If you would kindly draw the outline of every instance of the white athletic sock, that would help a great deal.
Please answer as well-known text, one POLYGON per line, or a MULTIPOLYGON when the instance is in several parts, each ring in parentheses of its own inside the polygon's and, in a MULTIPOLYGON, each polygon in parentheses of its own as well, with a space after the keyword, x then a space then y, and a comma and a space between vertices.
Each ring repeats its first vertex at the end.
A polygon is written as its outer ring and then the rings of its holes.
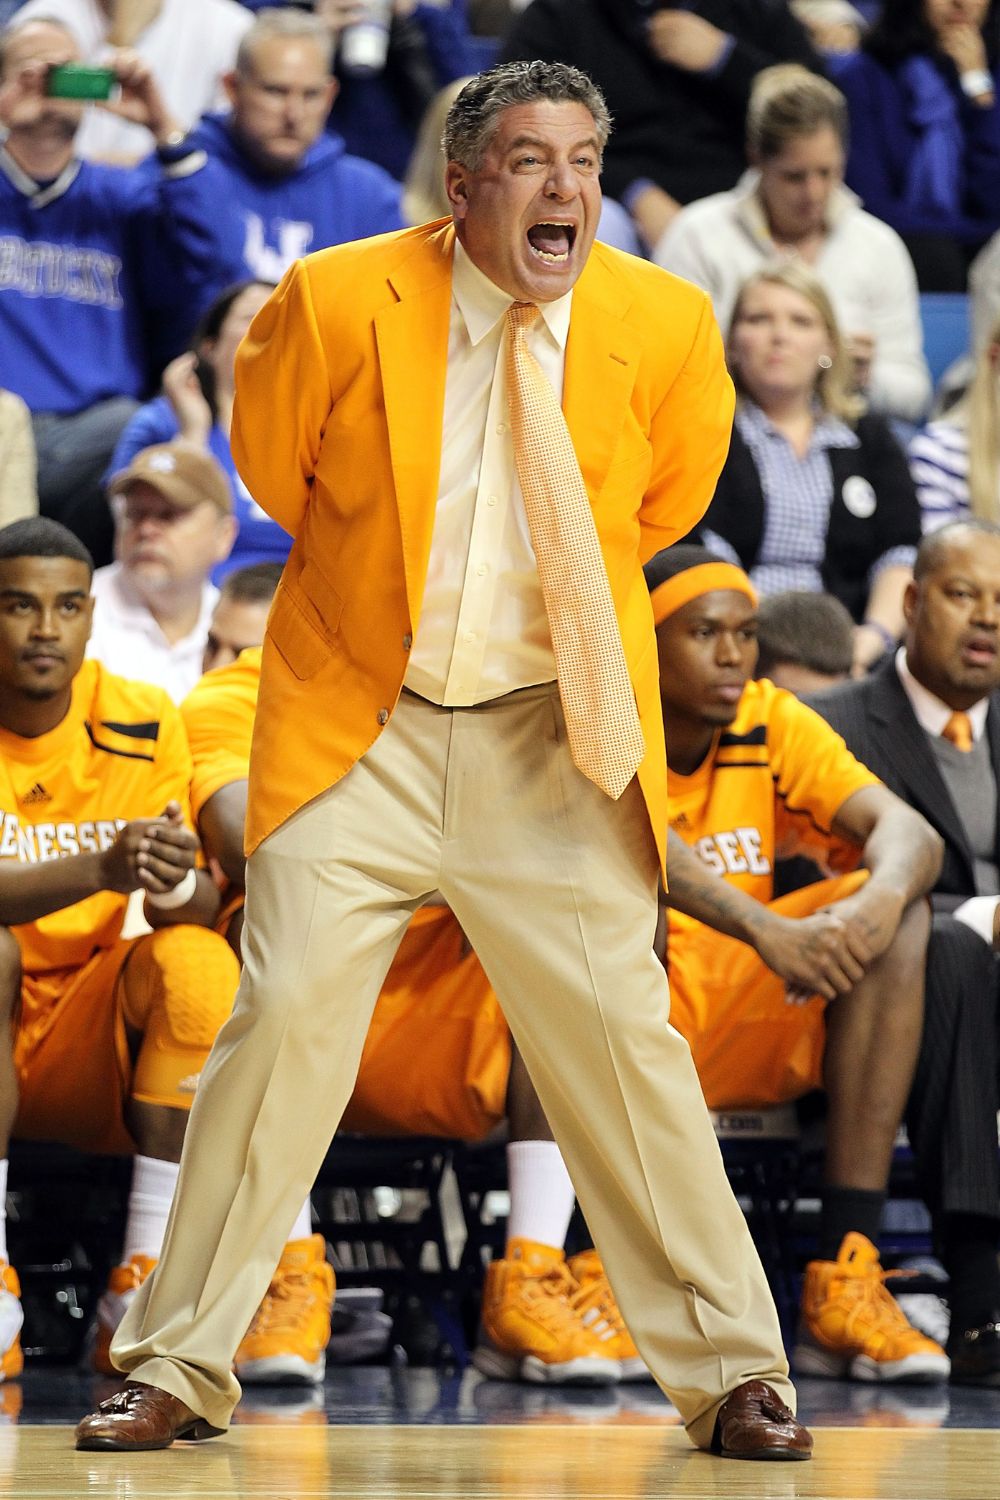
POLYGON ((138 1155, 134 1158, 133 1176, 128 1205, 123 1254, 123 1263, 127 1264, 135 1254, 158 1260, 161 1252, 170 1208, 179 1173, 179 1164, 138 1155))
POLYGON ((298 1214, 288 1237, 289 1241, 301 1240, 310 1237, 313 1231, 310 1197, 307 1197, 298 1214))
POLYGON ((6 1198, 8 1171, 8 1159, 0 1159, 0 1260, 7 1261, 8 1255, 6 1232, 6 1198))
POLYGON ((525 1238, 541 1244, 562 1249, 575 1204, 574 1189, 557 1143, 550 1141, 517 1141, 506 1146, 510 1208, 506 1239, 525 1238))

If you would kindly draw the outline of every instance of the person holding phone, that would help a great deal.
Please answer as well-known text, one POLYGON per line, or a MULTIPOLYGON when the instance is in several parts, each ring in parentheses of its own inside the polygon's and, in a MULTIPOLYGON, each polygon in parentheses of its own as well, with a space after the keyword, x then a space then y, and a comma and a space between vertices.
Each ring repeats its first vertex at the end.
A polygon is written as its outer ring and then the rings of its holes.
MULTIPOLYGON (((204 112, 223 104, 221 77, 232 67, 240 41, 254 19, 238 0, 28 0, 17 14, 17 20, 57 19, 71 31, 87 64, 107 68, 114 47, 131 47, 151 69, 174 118, 183 129, 190 129, 204 112)), ((83 158, 127 164, 137 162, 154 147, 155 142, 144 122, 101 109, 87 110, 80 132, 79 151, 83 158)))
POLYGON ((150 384, 150 337, 159 329, 182 337, 217 254, 211 225, 195 186, 202 162, 190 150, 147 65, 134 51, 116 52, 109 61, 120 93, 98 107, 151 130, 158 152, 141 171, 82 162, 75 146, 85 107, 79 101, 51 97, 48 91, 52 68, 81 61, 73 35, 59 22, 18 19, 0 34, 0 124, 7 132, 0 151, 0 230, 6 249, 4 295, 0 302, 0 346, 9 351, 4 381, 31 409, 37 455, 40 512, 63 522, 85 543, 99 565, 111 560, 112 526, 101 483, 117 438, 150 384))

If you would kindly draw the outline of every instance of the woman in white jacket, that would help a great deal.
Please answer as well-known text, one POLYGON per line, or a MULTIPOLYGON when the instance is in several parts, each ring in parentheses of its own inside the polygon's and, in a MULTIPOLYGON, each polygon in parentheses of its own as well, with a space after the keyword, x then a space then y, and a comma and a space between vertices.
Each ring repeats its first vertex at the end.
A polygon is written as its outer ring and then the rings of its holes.
POLYGON ((734 189, 689 204, 674 217, 651 256, 660 265, 704 287, 711 295, 720 325, 727 327, 739 288, 752 273, 779 259, 798 259, 807 265, 830 296, 852 357, 855 384, 872 409, 910 424, 922 419, 932 390, 923 352, 916 276, 906 247, 893 229, 867 213, 843 182, 847 132, 847 103, 835 86, 797 64, 780 64, 757 75, 747 116, 747 148, 752 166, 734 189))

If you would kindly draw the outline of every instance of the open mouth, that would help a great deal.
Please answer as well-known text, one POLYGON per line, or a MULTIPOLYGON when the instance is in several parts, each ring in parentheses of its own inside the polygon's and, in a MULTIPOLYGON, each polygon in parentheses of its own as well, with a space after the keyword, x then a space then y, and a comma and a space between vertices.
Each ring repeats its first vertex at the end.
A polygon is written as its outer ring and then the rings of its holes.
POLYGON ((571 255, 576 236, 576 226, 569 223, 554 221, 542 221, 531 226, 526 233, 532 253, 538 258, 549 264, 557 265, 566 263, 571 255))

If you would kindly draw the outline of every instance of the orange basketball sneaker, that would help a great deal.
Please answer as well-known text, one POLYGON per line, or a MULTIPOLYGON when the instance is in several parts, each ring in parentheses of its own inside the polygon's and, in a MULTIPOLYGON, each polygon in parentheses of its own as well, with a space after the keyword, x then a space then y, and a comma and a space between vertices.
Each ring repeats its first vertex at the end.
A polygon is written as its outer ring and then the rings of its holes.
POLYGON ((947 1380, 951 1366, 947 1354, 938 1344, 915 1329, 885 1286, 886 1274, 881 1267, 876 1247, 861 1233, 845 1235, 836 1261, 813 1261, 807 1266, 802 1298, 800 1329, 793 1362, 796 1374, 870 1382, 928 1383, 947 1380))
POLYGON ((17 1274, 11 1266, 4 1261, 0 1261, 0 1380, 16 1379, 22 1372, 24 1362, 20 1339, 20 1334, 23 1323, 23 1311, 20 1299, 21 1291, 17 1274))
POLYGON ((568 1269, 579 1287, 573 1302, 585 1320, 595 1314, 604 1318, 616 1332, 609 1351, 620 1364, 622 1382, 651 1381, 653 1377, 639 1353, 627 1328, 608 1280, 600 1257, 595 1248, 574 1255, 568 1262, 568 1269))
POLYGON ((90 1361, 93 1369, 100 1374, 117 1377, 120 1373, 110 1359, 110 1346, 114 1335, 137 1291, 157 1264, 157 1259, 137 1254, 126 1264, 113 1267, 107 1287, 98 1302, 90 1361))
POLYGON ((334 1295, 334 1273, 326 1258, 326 1245, 322 1235, 318 1234, 288 1242, 263 1300, 235 1355, 234 1371, 241 1384, 318 1384, 324 1377, 334 1295))
POLYGON ((575 1303, 580 1288, 568 1269, 562 1250, 515 1237, 508 1243, 506 1258, 493 1260, 487 1268, 482 1303, 480 1337, 471 1362, 479 1372, 494 1379, 521 1380, 541 1384, 613 1384, 621 1380, 621 1367, 613 1352, 619 1332, 598 1307, 589 1304, 581 1310, 575 1303))

